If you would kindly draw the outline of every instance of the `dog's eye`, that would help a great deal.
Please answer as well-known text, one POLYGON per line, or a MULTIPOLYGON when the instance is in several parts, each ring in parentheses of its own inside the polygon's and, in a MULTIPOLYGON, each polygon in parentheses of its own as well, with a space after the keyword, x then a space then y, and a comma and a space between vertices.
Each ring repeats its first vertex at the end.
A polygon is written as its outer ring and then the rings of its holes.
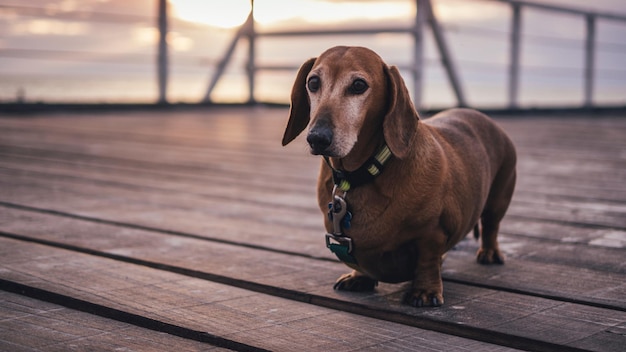
POLYGON ((369 87, 365 81, 361 79, 355 79, 350 88, 350 92, 354 94, 361 94, 365 92, 369 87))
POLYGON ((319 90, 320 86, 320 80, 318 76, 314 76, 310 77, 307 83, 308 88, 310 92, 316 92, 319 90))

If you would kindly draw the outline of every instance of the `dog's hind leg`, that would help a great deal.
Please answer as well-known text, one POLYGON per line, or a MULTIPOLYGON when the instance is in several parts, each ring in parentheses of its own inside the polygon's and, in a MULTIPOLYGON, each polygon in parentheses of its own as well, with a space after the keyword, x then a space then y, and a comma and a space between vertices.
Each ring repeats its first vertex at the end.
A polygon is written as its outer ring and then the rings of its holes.
POLYGON ((338 290, 347 291, 354 291, 358 292, 371 291, 378 285, 378 281, 371 278, 355 270, 354 269, 351 273, 345 274, 338 278, 334 285, 334 289, 338 290))
POLYGON ((480 218, 479 220, 474 227, 473 231, 473 235, 476 240, 478 240, 480 237, 481 232, 480 225, 480 218))
POLYGON ((514 163, 513 166, 508 168, 502 167, 491 187, 489 196, 481 216, 481 246, 477 254, 477 262, 481 264, 504 264, 504 257, 499 248, 497 239, 500 223, 504 216, 508 208, 514 191, 516 177, 514 163))
POLYGON ((497 236, 499 228, 499 221, 494 221, 493 217, 489 215, 483 215, 482 221, 483 227, 483 232, 481 238, 481 246, 477 254, 477 262, 481 264, 504 264, 504 256, 499 249, 497 241, 497 236))

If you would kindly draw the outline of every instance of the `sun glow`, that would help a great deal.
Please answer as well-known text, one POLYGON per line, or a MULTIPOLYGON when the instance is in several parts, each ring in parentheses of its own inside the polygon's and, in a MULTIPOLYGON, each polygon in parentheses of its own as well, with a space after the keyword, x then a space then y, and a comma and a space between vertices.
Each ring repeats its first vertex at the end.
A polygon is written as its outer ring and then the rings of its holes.
MULTIPOLYGON (((380 1, 360 0, 345 1, 327 0, 256 0, 254 4, 255 10, 255 22, 266 27, 309 23, 320 24, 335 24, 345 22, 364 20, 369 21, 391 20, 410 21, 415 15, 415 2, 407 0, 380 1)), ((174 16, 183 20, 221 28, 231 28, 240 26, 244 23, 251 9, 250 0, 170 0, 174 16)), ((472 4, 467 4, 461 1, 436 3, 435 10, 442 20, 454 21, 459 20, 480 21, 486 18, 502 16, 502 7, 497 5, 476 7, 472 4)))
MULTIPOLYGON (((291 22, 301 23, 305 22, 320 23, 326 24, 361 19, 367 20, 410 17, 414 14, 414 4, 410 1, 382 1, 378 2, 364 1, 351 1, 341 2, 326 0, 255 0, 255 21, 261 25, 270 26, 282 23, 291 22)), ((224 28, 230 28, 238 26, 244 23, 250 11, 250 0, 170 0, 175 16, 184 20, 224 28)))
POLYGON ((170 0, 173 12, 176 17, 186 21, 204 24, 222 28, 230 28, 239 26, 244 23, 250 11, 251 5, 249 0, 170 0))

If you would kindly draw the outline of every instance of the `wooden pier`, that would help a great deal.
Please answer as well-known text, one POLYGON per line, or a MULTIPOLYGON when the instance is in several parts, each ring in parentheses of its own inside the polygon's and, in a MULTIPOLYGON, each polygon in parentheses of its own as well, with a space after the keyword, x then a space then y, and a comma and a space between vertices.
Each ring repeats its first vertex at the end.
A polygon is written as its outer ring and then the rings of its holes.
POLYGON ((449 253, 443 268, 445 304, 440 308, 413 308, 400 303, 407 284, 382 284, 372 293, 334 292, 334 279, 349 270, 325 248, 321 215, 316 205, 315 187, 320 158, 309 155, 302 137, 284 149, 280 144, 288 110, 277 108, 226 107, 197 110, 53 114, 0 117, 0 351, 132 350, 137 351, 219 351, 223 350, 322 351, 584 351, 626 351, 626 116, 527 116, 495 118, 513 139, 518 150, 518 186, 501 231, 501 247, 508 258, 504 266, 482 266, 475 263, 476 242, 470 236, 449 253))

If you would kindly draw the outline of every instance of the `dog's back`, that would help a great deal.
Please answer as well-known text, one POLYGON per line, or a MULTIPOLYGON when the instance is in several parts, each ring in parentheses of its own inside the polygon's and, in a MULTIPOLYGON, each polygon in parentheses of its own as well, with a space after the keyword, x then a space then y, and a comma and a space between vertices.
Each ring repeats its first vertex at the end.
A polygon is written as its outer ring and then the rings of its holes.
MULTIPOLYGON (((480 217, 482 228, 483 243, 490 247, 487 254, 479 253, 477 260, 481 263, 502 263, 504 259, 498 250, 494 238, 497 234, 499 223, 508 209, 513 194, 516 177, 516 154, 514 144, 501 128, 491 119, 483 113, 470 109, 449 109, 422 122, 436 132, 432 134, 442 146, 452 163, 458 162, 464 167, 451 166, 451 180, 457 185, 467 184, 472 190, 466 192, 473 200, 482 202, 482 206, 473 207, 481 212, 470 219, 480 217)), ((476 224, 468 223, 463 226, 463 234, 468 233, 476 224)), ((473 208, 469 206, 466 210, 473 208)))

